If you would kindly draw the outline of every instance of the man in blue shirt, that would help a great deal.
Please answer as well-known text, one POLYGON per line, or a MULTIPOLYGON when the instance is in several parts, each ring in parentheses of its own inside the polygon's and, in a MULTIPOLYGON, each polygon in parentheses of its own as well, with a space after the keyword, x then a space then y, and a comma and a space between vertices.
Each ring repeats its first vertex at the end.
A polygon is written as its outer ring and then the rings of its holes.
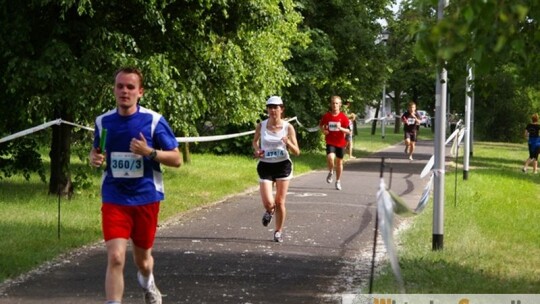
POLYGON ((95 131, 93 147, 89 156, 91 165, 97 167, 105 166, 102 182, 102 227, 107 250, 108 261, 105 284, 107 304, 119 304, 122 300, 124 288, 124 280, 123 273, 127 248, 129 239, 132 239, 134 260, 139 271, 137 275, 139 283, 143 289, 146 303, 162 303, 160 293, 154 281, 153 271, 154 261, 151 253, 157 228, 160 201, 164 199, 163 179, 160 164, 173 167, 180 167, 182 163, 177 141, 168 123, 160 114, 140 106, 139 101, 144 92, 142 72, 134 68, 122 68, 116 72, 114 91, 117 107, 97 117, 95 121, 95 131))

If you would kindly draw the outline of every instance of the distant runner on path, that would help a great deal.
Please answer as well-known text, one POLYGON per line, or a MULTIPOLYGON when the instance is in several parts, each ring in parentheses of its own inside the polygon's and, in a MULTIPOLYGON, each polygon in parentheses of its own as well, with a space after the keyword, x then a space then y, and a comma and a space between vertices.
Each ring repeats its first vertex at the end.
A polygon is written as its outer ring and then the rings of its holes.
POLYGON ((405 148, 405 153, 408 157, 409 160, 413 161, 413 155, 418 137, 418 131, 420 124, 420 116, 416 110, 416 104, 413 102, 408 102, 408 110, 401 116, 401 120, 404 126, 403 128, 404 132, 405 148))
POLYGON ((341 97, 337 96, 332 96, 330 100, 330 111, 324 114, 319 124, 321 130, 325 136, 326 146, 326 157, 327 167, 329 172, 326 179, 327 183, 332 183, 335 170, 336 177, 335 188, 340 191, 342 188, 340 179, 343 171, 343 159, 347 142, 345 136, 352 133, 349 127, 349 118, 340 110, 342 103, 341 97))

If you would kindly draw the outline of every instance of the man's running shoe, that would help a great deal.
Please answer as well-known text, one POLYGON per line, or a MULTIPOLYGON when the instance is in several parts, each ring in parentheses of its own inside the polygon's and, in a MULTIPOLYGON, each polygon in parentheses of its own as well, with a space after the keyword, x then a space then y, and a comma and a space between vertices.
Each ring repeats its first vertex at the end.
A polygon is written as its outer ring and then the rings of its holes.
POLYGON ((270 212, 266 211, 263 215, 262 220, 262 225, 266 227, 271 222, 272 218, 272 214, 270 212))
POLYGON ((340 181, 336 181, 335 186, 337 190, 341 190, 342 189, 340 181))
POLYGON ((162 304, 162 296, 155 284, 152 284, 149 288, 144 290, 144 299, 146 304, 162 304))
MULTIPOLYGON (((144 294, 144 300, 146 304, 162 304, 162 296, 154 281, 151 281, 151 282, 148 288, 143 288, 144 294)), ((137 272, 138 278, 142 276, 139 271, 138 274, 137 272)), ((141 279, 138 280, 141 281, 141 279)))
POLYGON ((328 174, 326 179, 327 183, 331 183, 333 179, 333 171, 330 171, 328 174))
POLYGON ((274 241, 277 242, 283 242, 282 233, 279 231, 275 231, 274 236, 274 241))

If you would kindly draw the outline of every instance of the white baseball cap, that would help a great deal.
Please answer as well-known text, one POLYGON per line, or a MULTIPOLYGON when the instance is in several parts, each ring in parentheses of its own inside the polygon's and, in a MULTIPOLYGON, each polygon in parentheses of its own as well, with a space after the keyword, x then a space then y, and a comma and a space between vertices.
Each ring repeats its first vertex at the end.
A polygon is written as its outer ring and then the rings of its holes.
POLYGON ((283 101, 282 101, 281 97, 277 96, 272 96, 266 101, 266 105, 283 105, 283 101))

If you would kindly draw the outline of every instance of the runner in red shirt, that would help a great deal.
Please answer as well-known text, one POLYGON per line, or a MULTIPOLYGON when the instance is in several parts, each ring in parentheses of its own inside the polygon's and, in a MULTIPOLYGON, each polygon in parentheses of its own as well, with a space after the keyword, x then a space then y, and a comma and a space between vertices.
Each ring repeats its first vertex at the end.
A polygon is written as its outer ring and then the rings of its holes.
POLYGON ((342 101, 339 96, 332 96, 330 100, 330 111, 324 114, 320 122, 319 126, 324 135, 325 135, 327 160, 327 165, 329 172, 326 179, 327 183, 331 183, 333 179, 334 169, 336 174, 336 181, 335 186, 338 191, 342 189, 340 180, 343 169, 343 160, 345 149, 347 145, 345 135, 351 133, 349 126, 349 120, 347 116, 340 111, 342 101))

